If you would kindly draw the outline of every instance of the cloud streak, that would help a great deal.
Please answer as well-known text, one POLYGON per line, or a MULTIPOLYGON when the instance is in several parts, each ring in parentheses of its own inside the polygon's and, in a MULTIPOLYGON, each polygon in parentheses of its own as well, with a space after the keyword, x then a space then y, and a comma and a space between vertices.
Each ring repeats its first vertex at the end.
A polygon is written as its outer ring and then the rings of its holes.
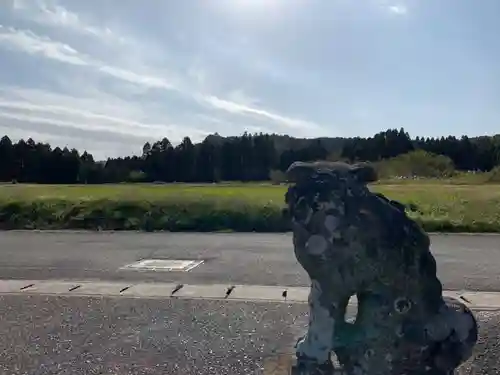
POLYGON ((240 104, 230 101, 224 100, 214 96, 209 96, 202 99, 213 107, 232 113, 241 114, 248 114, 268 119, 287 127, 301 129, 320 129, 319 125, 311 122, 288 117, 278 114, 261 109, 259 109, 240 104))
POLYGON ((32 55, 38 55, 50 59, 69 64, 74 65, 86 66, 91 65, 91 61, 85 56, 81 54, 73 48, 66 44, 54 41, 47 37, 39 36, 28 30, 18 30, 14 28, 0 25, 0 44, 3 44, 9 48, 19 50, 32 55))
MULTIPOLYGON (((319 125, 311 122, 293 118, 265 110, 223 99, 213 95, 207 95, 182 89, 160 76, 137 73, 127 69, 109 65, 85 55, 68 45, 52 40, 47 37, 37 35, 29 30, 20 30, 2 27, 0 31, 0 43, 27 53, 44 57, 73 65, 85 66, 105 75, 150 89, 161 89, 175 92, 185 97, 190 97, 217 109, 233 114, 247 115, 272 121, 278 125, 295 129, 321 129, 319 125)), ((242 94, 241 90, 237 90, 241 98, 242 94)))
POLYGON ((102 73, 106 74, 120 80, 135 84, 149 88, 155 88, 168 90, 179 91, 177 87, 163 78, 158 76, 141 74, 128 70, 117 67, 106 65, 94 64, 97 70, 102 73))
POLYGON ((173 137, 172 141, 180 141, 185 134, 180 131, 186 131, 198 138, 207 135, 206 131, 164 120, 164 115, 156 113, 146 106, 130 110, 125 109, 119 110, 129 104, 125 101, 119 101, 111 104, 101 101, 106 101, 106 95, 97 98, 73 97, 47 93, 43 90, 25 90, 11 87, 0 90, 0 116, 34 122, 39 121, 43 122, 52 121, 60 125, 85 129, 92 129, 113 132, 119 134, 140 135, 150 137, 157 137, 166 134, 173 137), (122 116, 110 115, 114 113, 122 113, 122 116))
MULTIPOLYGON (((80 127, 86 127, 91 126, 115 131, 133 134, 136 132, 143 132, 146 134, 151 134, 151 132, 162 132, 172 130, 172 125, 164 124, 150 124, 117 117, 113 117, 109 115, 102 114, 55 105, 40 105, 24 102, 4 101, 0 100, 0 111, 5 110, 21 110, 33 113, 41 113, 45 115, 57 117, 58 116, 75 118, 80 120, 80 127)), ((202 132, 196 129, 188 129, 192 132, 202 132)))
POLYGON ((42 25, 67 29, 82 34, 87 35, 111 42, 127 43, 127 39, 115 33, 110 29, 106 27, 100 27, 91 24, 85 21, 77 14, 59 5, 53 1, 33 0, 13 0, 11 9, 17 14, 31 21, 42 25))
POLYGON ((26 89, 15 87, 0 88, 0 127, 16 129, 13 133, 7 131, 8 135, 24 132, 25 137, 33 137, 37 134, 44 134, 41 140, 50 142, 54 145, 73 147, 87 150, 100 159, 112 156, 128 155, 139 153, 146 141, 153 142, 164 137, 168 138, 175 144, 188 134, 194 142, 200 141, 209 133, 205 130, 194 127, 189 124, 171 119, 147 105, 139 105, 102 93, 92 91, 89 97, 74 97, 38 89, 26 89))
POLYGON ((174 86, 161 77, 141 74, 125 69, 116 66, 112 66, 79 52, 69 45, 55 41, 47 37, 38 35, 29 30, 20 30, 10 27, 5 27, 0 24, 0 44, 3 44, 9 48, 24 52, 33 55, 37 55, 64 63, 89 67, 95 69, 95 71, 129 83, 133 83, 150 88, 158 88, 170 90, 175 90, 174 86))
POLYGON ((225 88, 215 92, 209 83, 213 78, 201 56, 195 65, 178 64, 174 59, 161 57, 167 54, 161 43, 136 37, 146 34, 118 34, 105 25, 97 23, 90 12, 87 16, 67 9, 54 0, 11 0, 10 11, 23 23, 0 25, 0 47, 7 51, 16 51, 45 61, 40 66, 40 73, 52 74, 54 70, 44 68, 55 64, 66 64, 68 68, 58 70, 56 75, 50 76, 49 84, 43 83, 44 89, 29 89, 0 83, 0 127, 10 121, 20 128, 34 128, 39 132, 56 135, 64 128, 86 137, 98 139, 100 135, 112 143, 112 134, 123 141, 134 138, 152 140, 166 136, 174 142, 187 135, 198 141, 208 134, 223 128, 233 132, 262 129, 272 132, 316 132, 323 128, 319 124, 281 113, 239 87, 238 83, 215 85, 225 88), (200 121, 205 116, 219 121, 200 121))
POLYGON ((398 5, 392 5, 388 6, 388 10, 392 13, 399 15, 404 15, 408 13, 408 8, 405 6, 400 4, 398 5))

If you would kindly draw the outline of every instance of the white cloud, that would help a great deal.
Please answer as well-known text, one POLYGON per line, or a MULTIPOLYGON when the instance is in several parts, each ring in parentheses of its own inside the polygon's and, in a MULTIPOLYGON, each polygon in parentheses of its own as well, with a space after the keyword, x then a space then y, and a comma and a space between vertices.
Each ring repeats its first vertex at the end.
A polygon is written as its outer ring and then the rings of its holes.
POLYGON ((118 134, 131 135, 138 137, 149 137, 152 133, 139 129, 133 129, 133 131, 123 131, 121 128, 118 132, 116 127, 104 126, 95 123, 89 124, 89 122, 83 121, 72 121, 55 118, 51 116, 34 115, 23 113, 0 111, 0 118, 4 118, 17 120, 30 122, 38 124, 46 124, 59 126, 69 128, 86 130, 101 131, 106 132, 106 131, 118 134))
POLYGON ((58 105, 34 104, 27 102, 4 101, 0 100, 0 115, 3 110, 23 110, 32 113, 41 113, 52 118, 59 117, 63 118, 68 117, 80 120, 80 125, 85 127, 90 126, 101 129, 127 133, 133 134, 137 131, 147 134, 151 134, 151 132, 163 132, 172 130, 172 126, 165 124, 149 124, 118 117, 112 116, 108 114, 101 114, 58 105))
MULTIPOLYGON (((229 92, 226 99, 222 99, 215 96, 202 94, 193 89, 188 89, 189 84, 183 85, 158 75, 153 72, 141 73, 104 63, 94 62, 94 67, 100 72, 121 80, 145 87, 177 91, 178 94, 195 99, 202 98, 202 102, 206 103, 219 110, 234 114, 245 115, 249 114, 272 121, 282 126, 293 128, 319 128, 320 126, 307 121, 292 118, 256 108, 255 106, 259 101, 248 96, 240 90, 234 90, 229 92)), ((37 22, 63 27, 100 37, 108 37, 114 35, 108 28, 100 28, 82 21, 81 17, 52 1, 46 0, 14 0, 15 8, 23 12, 37 22)), ((193 78, 197 86, 203 89, 207 88, 207 73, 199 60, 195 66, 191 66, 188 70, 186 79, 193 78)), ((123 42, 129 38, 121 37, 123 42)))
POLYGON ((278 124, 291 128, 304 129, 320 129, 321 127, 317 124, 307 121, 289 117, 264 110, 251 107, 230 101, 224 100, 214 96, 207 96, 202 99, 215 108, 217 108, 235 114, 248 114, 268 119, 273 121, 278 124))
POLYGON ((174 85, 163 78, 157 76, 140 74, 132 71, 116 67, 104 65, 97 67, 99 71, 114 77, 121 80, 151 88, 157 88, 169 90, 177 90, 174 85))
POLYGON ((227 94, 228 99, 234 102, 239 103, 246 106, 254 106, 259 104, 259 100, 255 98, 248 96, 244 91, 240 89, 237 89, 232 91, 227 94))
POLYGON ((93 155, 96 160, 105 160, 111 156, 119 156, 135 154, 140 154, 143 147, 138 138, 135 144, 133 139, 124 140, 119 138, 107 139, 92 137, 87 138, 81 133, 77 144, 75 144, 75 134, 65 134, 61 132, 56 133, 43 130, 34 130, 32 123, 29 128, 20 126, 14 127, 10 124, 11 120, 6 124, 2 124, 2 119, 0 116, 0 134, 8 134, 9 138, 14 142, 30 137, 37 142, 47 143, 54 147, 65 147, 72 148, 77 147, 79 152, 83 152, 85 150, 93 155))
MULTIPOLYGON (((210 124, 209 128, 213 131, 210 133, 216 132, 220 135, 225 136, 235 136, 235 123, 229 120, 224 120, 219 117, 217 117, 205 114, 194 114, 197 123, 201 123, 205 125, 210 124)), ((276 132, 264 126, 258 126, 241 122, 239 125, 242 127, 241 134, 245 131, 253 133, 256 132, 271 133, 276 132)))
MULTIPOLYGON (((10 120, 16 120, 15 126, 28 128, 32 128, 36 125, 35 131, 40 132, 44 128, 44 133, 58 135, 63 129, 68 133, 74 132, 76 139, 82 138, 99 140, 109 142, 119 140, 132 144, 136 149, 144 140, 154 141, 166 136, 174 143, 180 142, 184 136, 188 135, 196 142, 208 135, 207 131, 165 119, 165 114, 156 112, 146 105, 138 105, 103 94, 93 93, 94 97, 73 97, 34 89, 28 90, 15 87, 0 87, 0 126, 10 120)), ((113 154, 112 150, 108 150, 107 156, 113 154)), ((31 131, 26 133, 31 137, 31 131)))
POLYGON ((83 20, 79 15, 57 4, 56 2, 47 0, 13 0, 12 4, 12 8, 16 13, 29 20, 40 24, 55 27, 62 27, 78 33, 85 34, 113 42, 126 43, 127 39, 115 33, 108 27, 99 27, 83 20))
POLYGON ((408 14, 409 10, 407 4, 409 0, 373 0, 373 5, 378 8, 386 12, 390 13, 394 15, 403 16, 408 14))
POLYGON ((399 15, 404 15, 408 13, 408 8, 405 6, 400 4, 398 5, 392 5, 388 6, 388 10, 392 13, 399 15))
POLYGON ((99 113, 111 113, 114 117, 118 114, 128 119, 143 119, 144 107, 136 105, 127 105, 129 102, 112 95, 107 94, 95 88, 92 82, 86 86, 84 80, 77 80, 71 82, 63 81, 66 85, 62 87, 66 89, 73 87, 74 91, 72 95, 59 93, 55 91, 14 86, 0 86, 0 101, 10 101, 25 102, 34 105, 38 105, 49 108, 55 106, 59 106, 72 109, 77 111, 99 113))
POLYGON ((114 78, 149 88, 155 88, 175 91, 184 96, 190 97, 203 103, 208 104, 213 108, 234 114, 245 115, 250 115, 270 120, 279 125, 292 128, 320 129, 319 125, 307 121, 289 117, 269 111, 256 108, 250 104, 255 103, 257 99, 249 98, 240 90, 236 90, 229 93, 230 97, 246 101, 246 105, 234 101, 222 99, 216 96, 201 94, 196 92, 180 89, 162 77, 152 74, 148 75, 109 65, 82 54, 70 46, 50 39, 46 37, 39 36, 28 30, 20 30, 2 27, 0 31, 0 42, 12 47, 30 54, 43 56, 47 58, 74 65, 80 65, 89 67, 114 78))
POLYGON ((54 41, 47 37, 37 35, 29 30, 19 30, 12 28, 6 28, 0 25, 0 43, 12 48, 34 55, 40 55, 50 59, 74 65, 78 65, 91 67, 102 73, 120 80, 136 84, 150 88, 160 88, 170 90, 175 90, 174 86, 161 77, 141 74, 125 69, 119 67, 107 65, 106 63, 95 60, 79 52, 70 46, 66 44, 54 41))
POLYGON ((90 61, 88 57, 85 56, 66 44, 51 40, 51 38, 39 36, 28 30, 18 30, 11 27, 7 28, 0 25, 0 42, 8 47, 15 49, 20 50, 32 55, 40 55, 50 59, 74 65, 82 65, 80 66, 90 65, 90 61))
MULTIPOLYGON (((73 74, 73 70, 66 69, 50 81, 60 83, 53 89, 41 90, 2 86, 0 81, 0 119, 11 120, 33 124, 42 124, 77 130, 82 134, 93 131, 92 138, 102 134, 153 139, 165 136, 175 142, 188 134, 196 142, 209 132, 196 126, 196 116, 201 108, 206 115, 221 119, 215 129, 222 128, 233 134, 248 130, 265 129, 270 132, 276 129, 301 133, 321 130, 321 125, 273 111, 258 99, 250 97, 240 89, 229 91, 222 96, 220 87, 228 87, 226 82, 219 85, 201 58, 189 65, 176 68, 171 59, 164 59, 165 50, 149 40, 136 40, 132 34, 123 36, 59 5, 55 0, 12 0, 12 11, 24 20, 47 26, 54 30, 45 30, 51 37, 39 35, 36 26, 23 25, 27 30, 0 26, 0 46, 74 66, 84 67, 84 74, 73 74), (166 92, 179 96, 182 102, 195 107, 181 112, 167 101, 166 92), (79 35, 68 39, 63 37, 67 32, 79 35), (90 43, 104 48, 87 48, 90 43), (102 80, 104 76, 118 81, 102 80), (68 44, 58 41, 59 36, 68 44), (112 44, 114 50, 109 53, 112 44), (67 95, 61 92, 62 87, 67 95)), ((215 121, 211 125, 203 124, 210 132, 214 132, 215 121)))

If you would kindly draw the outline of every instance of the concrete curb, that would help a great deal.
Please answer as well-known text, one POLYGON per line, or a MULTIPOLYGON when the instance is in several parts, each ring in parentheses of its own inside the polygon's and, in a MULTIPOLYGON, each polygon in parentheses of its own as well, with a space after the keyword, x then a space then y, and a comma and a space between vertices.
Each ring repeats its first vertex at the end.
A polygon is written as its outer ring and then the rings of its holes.
MULTIPOLYGON (((309 287, 216 284, 206 284, 202 285, 165 283, 135 283, 87 280, 21 280, 5 279, 0 281, 0 295, 40 295, 94 297, 117 297, 159 299, 177 298, 182 299, 208 299, 238 301, 286 303, 308 303, 309 287)), ((443 291, 444 295, 458 299, 468 306, 471 310, 488 311, 500 310, 500 292, 454 291, 443 291)), ((352 297, 350 303, 352 305, 357 305, 356 298, 352 297)))

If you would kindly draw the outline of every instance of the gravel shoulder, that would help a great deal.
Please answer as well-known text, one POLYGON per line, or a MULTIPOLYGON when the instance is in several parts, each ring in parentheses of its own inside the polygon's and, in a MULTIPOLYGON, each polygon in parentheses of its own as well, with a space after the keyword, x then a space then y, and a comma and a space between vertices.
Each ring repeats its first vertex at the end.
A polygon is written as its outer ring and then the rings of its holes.
MULTIPOLYGON (((305 331, 307 323, 307 305, 289 304, 180 300, 165 300, 27 296, 0 296, 0 373, 11 374, 93 374, 134 375, 138 374, 205 375, 223 374, 240 375, 256 374, 263 375, 277 374, 271 371, 279 358, 290 358, 297 338, 305 331)), ((460 369, 460 374, 497 374, 500 363, 499 355, 500 313, 477 313, 480 326, 480 341, 471 360, 460 369)))

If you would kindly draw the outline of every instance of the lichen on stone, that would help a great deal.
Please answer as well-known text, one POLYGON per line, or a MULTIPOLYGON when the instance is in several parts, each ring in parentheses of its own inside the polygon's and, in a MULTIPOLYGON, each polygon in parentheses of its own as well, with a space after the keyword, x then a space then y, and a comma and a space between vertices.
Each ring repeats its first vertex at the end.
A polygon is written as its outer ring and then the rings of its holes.
POLYGON ((291 184, 285 197, 292 223, 295 257, 311 278, 311 289, 309 299, 310 319, 307 333, 296 345, 298 366, 309 369, 304 374, 315 373, 328 374, 334 371, 330 356, 334 351, 346 374, 449 374, 469 357, 477 339, 477 324, 473 315, 461 301, 442 298, 442 285, 436 274, 436 262, 430 251, 430 239, 418 224, 406 215, 404 205, 369 190, 367 184, 378 180, 375 171, 369 164, 352 165, 326 162, 309 163, 297 162, 290 166, 287 175, 291 184), (354 294, 358 299, 358 311, 354 322, 346 322, 345 315, 348 302, 354 294))

